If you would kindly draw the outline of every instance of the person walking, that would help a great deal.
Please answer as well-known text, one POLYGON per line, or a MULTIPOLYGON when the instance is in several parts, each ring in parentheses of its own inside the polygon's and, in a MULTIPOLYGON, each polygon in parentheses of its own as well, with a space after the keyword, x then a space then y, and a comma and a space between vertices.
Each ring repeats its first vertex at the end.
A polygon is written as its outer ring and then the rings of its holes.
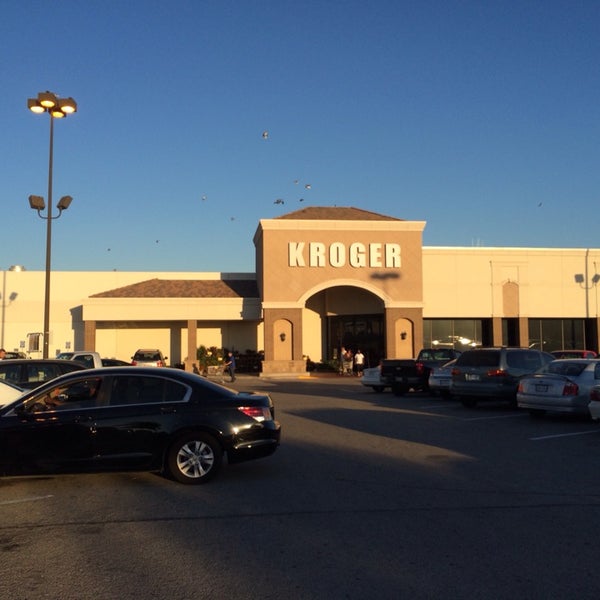
POLYGON ((228 352, 227 360, 225 363, 225 368, 226 372, 230 375, 230 381, 233 382, 236 380, 235 374, 235 370, 236 366, 235 358, 232 352, 228 352))

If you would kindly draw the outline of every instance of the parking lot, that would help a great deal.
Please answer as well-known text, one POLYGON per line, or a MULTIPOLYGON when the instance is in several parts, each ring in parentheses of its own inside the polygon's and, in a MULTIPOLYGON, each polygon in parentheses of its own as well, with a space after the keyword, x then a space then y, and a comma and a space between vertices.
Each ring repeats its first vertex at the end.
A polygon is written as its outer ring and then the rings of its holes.
POLYGON ((378 394, 361 386, 357 378, 271 380, 239 376, 235 388, 267 390, 272 395, 283 430, 281 449, 268 459, 226 467, 217 480, 200 487, 178 485, 154 474, 134 473, 0 478, 2 573, 0 592, 15 598, 176 598, 596 598, 600 594, 599 542, 600 486, 597 473, 600 450, 600 426, 581 418, 549 417, 538 419, 500 403, 486 403, 470 410, 454 401, 413 393, 399 398, 389 393, 378 394))

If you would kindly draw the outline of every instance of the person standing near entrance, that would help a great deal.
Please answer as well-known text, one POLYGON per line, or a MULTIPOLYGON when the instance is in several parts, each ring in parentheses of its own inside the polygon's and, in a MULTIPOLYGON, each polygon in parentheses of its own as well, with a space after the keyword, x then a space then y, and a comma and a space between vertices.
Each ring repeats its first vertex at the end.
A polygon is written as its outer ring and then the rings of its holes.
POLYGON ((354 363, 356 374, 359 377, 363 375, 365 356, 359 348, 354 356, 354 363))
POLYGON ((230 381, 233 382, 236 380, 235 373, 236 364, 235 359, 232 352, 228 352, 228 356, 225 365, 226 370, 230 376, 230 381))

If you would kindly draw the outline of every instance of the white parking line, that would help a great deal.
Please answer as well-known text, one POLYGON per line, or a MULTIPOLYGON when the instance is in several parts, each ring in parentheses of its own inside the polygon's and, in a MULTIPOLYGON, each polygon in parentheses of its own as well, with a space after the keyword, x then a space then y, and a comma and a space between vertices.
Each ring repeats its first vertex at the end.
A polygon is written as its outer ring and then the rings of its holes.
POLYGON ((529 417, 529 415, 522 413, 516 413, 512 414, 498 415, 492 416, 478 417, 466 418, 462 420, 468 421, 489 420, 508 418, 525 417, 529 417))
POLYGON ((5 505, 21 503, 28 502, 43 500, 54 497, 52 495, 48 495, 44 496, 38 496, 18 499, 5 501, 0 501, 0 506, 5 505))
POLYGON ((532 441, 537 441, 556 438, 574 436, 585 435, 593 433, 600 433, 599 429, 592 430, 579 432, 558 434, 528 438, 532 441))

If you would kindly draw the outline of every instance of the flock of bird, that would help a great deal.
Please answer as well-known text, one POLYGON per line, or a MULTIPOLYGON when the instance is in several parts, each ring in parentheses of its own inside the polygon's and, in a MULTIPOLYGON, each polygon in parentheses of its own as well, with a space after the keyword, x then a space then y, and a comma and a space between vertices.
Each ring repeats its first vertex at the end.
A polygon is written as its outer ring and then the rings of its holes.
MULTIPOLYGON (((262 132, 262 139, 267 142, 269 138, 269 132, 266 130, 262 132)), ((285 200, 282 198, 277 198, 273 203, 277 205, 281 205, 285 204, 285 200)), ((309 183, 304 185, 304 190, 310 190, 313 186, 309 183)), ((207 196, 205 193, 201 198, 202 201, 207 201, 207 196)), ((294 185, 299 185, 300 181, 297 179, 293 181, 294 185)), ((304 198, 299 198, 298 202, 304 202, 304 198)), ((230 217, 230 220, 235 220, 235 217, 230 217)))

